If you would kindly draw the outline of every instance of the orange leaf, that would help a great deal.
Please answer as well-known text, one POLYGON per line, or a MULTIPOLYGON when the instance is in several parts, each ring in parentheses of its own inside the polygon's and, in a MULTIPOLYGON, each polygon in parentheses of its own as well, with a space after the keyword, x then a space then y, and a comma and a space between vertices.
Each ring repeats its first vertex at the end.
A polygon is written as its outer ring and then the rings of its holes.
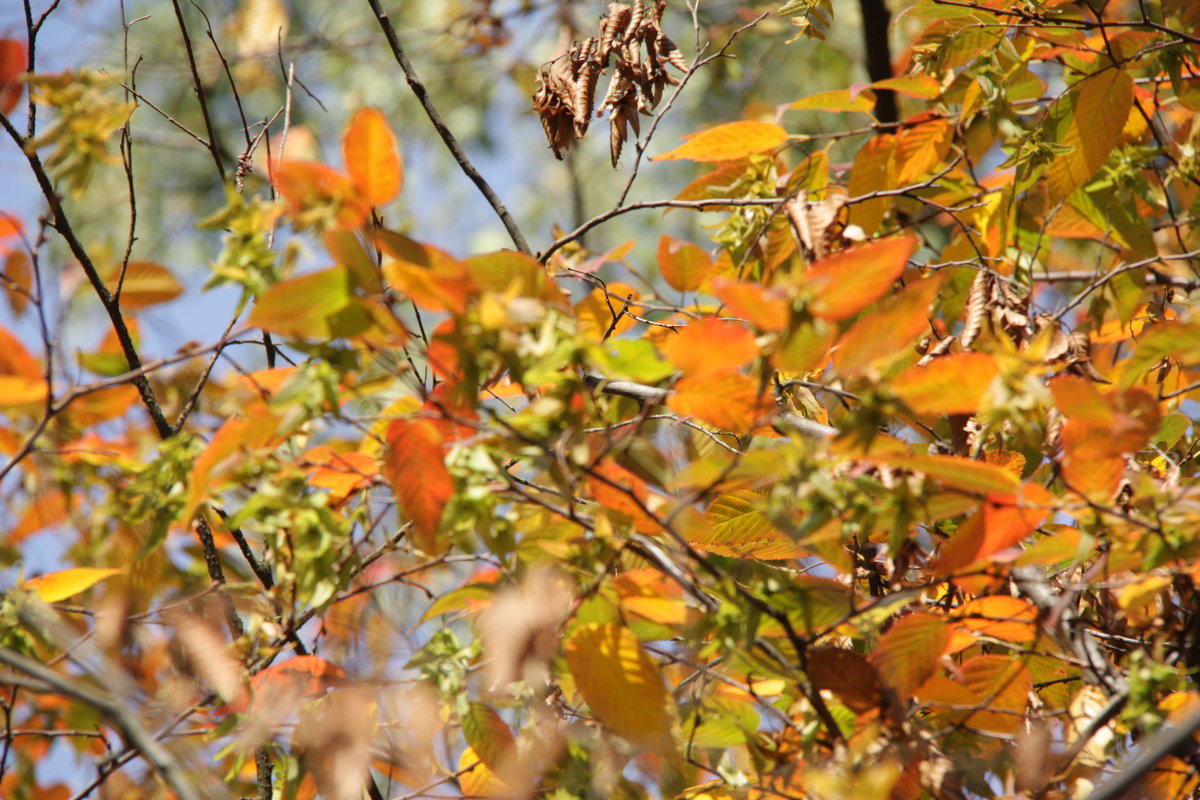
POLYGON ((998 655, 979 655, 962 663, 961 669, 965 684, 978 697, 978 702, 996 711, 977 711, 963 723, 970 728, 1004 734, 1016 733, 1024 724, 1024 713, 1032 686, 1032 677, 1026 667, 1018 658, 998 655))
POLYGON ((1017 477, 1003 467, 962 457, 903 453, 899 454, 885 454, 867 456, 869 460, 925 473, 928 477, 947 487, 975 494, 1010 493, 1016 490, 1019 484, 1017 477))
POLYGON ((685 159, 696 161, 711 162, 735 160, 754 154, 773 150, 788 141, 788 133, 777 124, 754 121, 740 121, 720 125, 688 136, 685 144, 651 159, 657 161, 685 159))
MULTIPOLYGON (((3 271, 4 280, 2 282, 7 295, 9 305, 15 317, 20 317, 28 303, 32 287, 32 270, 28 254, 23 250, 12 250, 5 260, 3 271)), ((0 255, 5 248, 0 242, 0 255)))
POLYGON ((1000 372, 993 356, 983 353, 961 353, 938 358, 926 366, 915 366, 895 377, 891 388, 910 409, 919 414, 969 414, 977 411, 989 386, 1000 372))
POLYGON ((463 749, 458 761, 458 780, 463 796, 467 798, 501 798, 513 796, 513 790, 501 779, 495 773, 475 751, 472 747, 468 746, 463 749))
POLYGON ((370 212, 369 204, 360 197, 358 188, 347 176, 323 164, 304 161, 284 161, 272 171, 271 179, 285 203, 288 213, 302 226, 356 228, 365 224, 370 212))
POLYGON ((725 278, 718 278, 713 281, 713 293, 726 307, 733 316, 747 319, 760 330, 769 332, 782 331, 787 327, 790 308, 783 293, 777 290, 768 289, 752 283, 741 283, 725 278))
POLYGON ((121 288, 120 301, 121 307, 126 310, 134 310, 161 303, 168 302, 183 293, 184 287, 167 268, 157 263, 144 261, 130 261, 127 267, 122 281, 118 265, 104 276, 106 284, 110 292, 115 292, 119 282, 121 288))
POLYGON ((698 377, 686 377, 679 381, 674 392, 668 397, 667 406, 683 416, 698 418, 723 431, 746 432, 754 429, 761 420, 775 409, 774 401, 763 392, 758 379, 732 371, 705 374, 698 377))
POLYGON ((396 138, 382 113, 376 108, 364 108, 357 111, 343 137, 343 158, 350 178, 367 202, 374 206, 381 206, 393 200, 399 192, 403 182, 403 167, 397 152, 396 138))
POLYGON ((889 684, 902 701, 911 697, 913 691, 933 674, 950 641, 951 628, 942 618, 923 613, 915 613, 898 619, 880 639, 869 659, 885 682, 889 684))
POLYGON ((589 623, 576 628, 563 645, 565 657, 580 694, 599 719, 615 732, 633 744, 664 755, 675 753, 675 742, 671 734, 672 718, 668 707, 669 695, 658 666, 642 649, 635 635, 625 627, 610 623, 589 623))
POLYGON ((748 364, 757 356, 759 351, 754 335, 739 322, 711 318, 690 322, 675 335, 664 338, 665 354, 686 376, 695 377, 737 368, 748 364))
POLYGON ((392 486, 400 506, 413 522, 418 545, 428 553, 435 553, 441 548, 437 535, 442 514, 454 491, 453 480, 445 466, 441 436, 431 422, 424 420, 394 420, 389 427, 387 437, 389 447, 385 455, 384 473, 392 486))
MULTIPOLYGON (((345 672, 338 666, 318 656, 310 655, 300 655, 265 668, 253 677, 252 684, 255 694, 254 706, 263 708, 280 699, 292 697, 305 697, 317 694, 345 677, 345 672)), ((230 702, 231 710, 242 710, 238 705, 244 705, 244 701, 240 704, 230 702)))
POLYGON ((953 615, 961 628, 985 636, 1021 644, 1033 641, 1037 635, 1038 609, 1026 600, 1005 595, 999 595, 974 599, 954 610, 953 615))
POLYGON ((30 536, 67 519, 68 505, 66 496, 57 488, 49 491, 35 495, 15 525, 7 534, 7 544, 14 547, 30 536))
POLYGON ((125 569, 109 568, 78 567, 50 573, 26 580, 23 585, 25 589, 33 592, 46 603, 55 603, 66 599, 84 591, 100 581, 117 574, 124 573, 125 569))
POLYGON ((4 328, 0 326, 0 375, 11 375, 24 377, 41 382, 43 378, 42 370, 37 361, 28 351, 17 337, 4 328))
POLYGON ((189 522, 204 498, 229 468, 241 462, 247 454, 263 449, 276 442, 280 420, 270 412, 261 401, 245 409, 245 416, 229 418, 218 429, 207 447, 195 461, 189 478, 187 502, 181 520, 189 522))
POLYGON ((0 408, 42 404, 47 399, 47 386, 44 380, 15 375, 0 375, 0 408))
POLYGON ((637 530, 644 533, 661 533, 661 525, 644 509, 649 508, 650 492, 644 481, 628 470, 610 461, 603 461, 594 468, 588 478, 588 486, 595 501, 606 510, 613 511, 631 518, 637 530))
POLYGON ((617 336, 637 324, 636 320, 626 314, 620 314, 626 299, 630 302, 629 310, 638 313, 636 301, 641 295, 634 287, 618 282, 607 282, 607 290, 600 288, 592 289, 590 294, 574 306, 574 316, 581 334, 592 341, 600 341, 607 331, 612 330, 611 336, 617 336))
POLYGON ((880 240, 841 251, 814 263, 801 277, 801 286, 817 295, 808 307, 814 315, 830 320, 839 321, 852 316, 888 292, 907 266, 907 261, 918 249, 919 243, 915 236, 907 235, 880 240))
POLYGON ((309 450, 301 458, 302 463, 316 467, 309 477, 309 482, 312 487, 330 489, 333 502, 341 502, 353 492, 371 485, 371 478, 379 472, 378 465, 373 457, 365 453, 355 451, 338 452, 328 445, 320 445, 309 450))
POLYGON ((1015 495, 990 494, 979 512, 966 520, 943 547, 936 568, 938 576, 948 575, 1011 547, 1030 535, 1053 510, 1053 498, 1039 484, 1023 484, 1015 495))
POLYGON ((383 264, 383 274, 392 287, 404 293, 417 305, 427 310, 460 313, 464 310, 475 288, 465 265, 444 251, 430 245, 425 245, 390 231, 378 230, 375 237, 379 248, 392 259, 383 264))
POLYGON ((832 354, 832 361, 839 371, 845 375, 880 373, 896 360, 905 357, 913 340, 927 329, 929 308, 941 286, 947 273, 943 273, 918 281, 896 294, 883 300, 874 311, 861 317, 839 340, 832 354))
POLYGON ((699 246, 664 235, 660 237, 657 252, 658 263, 662 276, 672 288, 682 292, 694 292, 700 288, 713 268, 713 263, 708 254, 699 246))
POLYGON ((927 178, 938 164, 944 160, 948 152, 953 133, 953 127, 948 119, 932 119, 903 129, 896 134, 894 157, 896 165, 895 183, 901 186, 907 185, 927 178))
POLYGON ((16 78, 26 71, 28 62, 24 44, 14 39, 0 39, 0 113, 7 115, 15 108, 25 85, 16 78))

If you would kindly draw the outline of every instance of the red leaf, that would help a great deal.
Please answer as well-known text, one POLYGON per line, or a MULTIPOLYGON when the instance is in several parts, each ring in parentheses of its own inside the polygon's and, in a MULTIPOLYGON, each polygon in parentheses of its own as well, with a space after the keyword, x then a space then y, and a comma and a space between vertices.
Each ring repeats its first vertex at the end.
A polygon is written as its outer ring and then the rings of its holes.
POLYGON ((21 42, 11 39, 0 39, 0 113, 7 115, 14 109, 23 91, 24 84, 18 81, 17 77, 26 71, 28 62, 25 47, 21 42))
POLYGON ((428 553, 434 553, 440 548, 437 536, 442 513, 454 492, 453 480, 445 466, 441 436, 431 422, 424 420, 395 420, 389 427, 387 437, 388 443, 383 472, 391 484, 401 508, 413 522, 418 545, 428 553))

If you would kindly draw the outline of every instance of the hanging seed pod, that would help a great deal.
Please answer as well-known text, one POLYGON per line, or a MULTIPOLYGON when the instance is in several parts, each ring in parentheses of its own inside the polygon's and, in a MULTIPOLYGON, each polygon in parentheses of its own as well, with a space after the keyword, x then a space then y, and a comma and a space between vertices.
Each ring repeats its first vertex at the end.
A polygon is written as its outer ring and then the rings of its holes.
POLYGON ((603 23, 599 40, 598 57, 602 63, 606 63, 610 54, 623 43, 623 36, 633 12, 628 5, 621 3, 611 3, 608 8, 608 12, 603 23))
POLYGON ((970 351, 973 344, 982 331, 983 322, 987 313, 988 300, 991 295, 989 282, 994 279, 991 274, 985 270, 979 270, 972 283, 968 297, 964 327, 960 335, 960 340, 962 347, 965 351, 970 351))

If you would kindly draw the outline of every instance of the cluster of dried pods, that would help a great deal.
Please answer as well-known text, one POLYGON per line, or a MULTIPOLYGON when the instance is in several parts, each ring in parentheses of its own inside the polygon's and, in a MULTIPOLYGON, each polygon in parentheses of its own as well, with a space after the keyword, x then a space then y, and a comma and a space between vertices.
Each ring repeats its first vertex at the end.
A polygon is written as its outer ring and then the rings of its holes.
POLYGON ((666 6, 665 0, 636 0, 632 3, 610 3, 602 20, 598 37, 590 37, 581 43, 575 40, 567 51, 542 67, 538 78, 539 86, 533 97, 533 108, 538 113, 551 147, 560 161, 575 140, 584 136, 590 124, 598 80, 612 61, 613 71, 607 91, 596 112, 597 118, 609 110, 610 128, 610 149, 613 167, 617 165, 628 128, 632 128, 635 136, 640 134, 639 113, 649 114, 661 99, 664 87, 680 81, 666 71, 668 63, 684 72, 687 67, 681 53, 661 29, 661 19, 666 6))

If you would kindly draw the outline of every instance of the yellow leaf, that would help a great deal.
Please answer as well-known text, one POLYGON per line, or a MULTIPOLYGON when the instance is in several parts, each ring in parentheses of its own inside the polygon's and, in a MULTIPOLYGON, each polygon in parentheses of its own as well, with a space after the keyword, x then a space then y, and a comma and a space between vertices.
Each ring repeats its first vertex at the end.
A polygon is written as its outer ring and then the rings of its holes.
POLYGON ((396 138, 382 113, 376 108, 363 108, 356 112, 343 138, 343 157, 349 176, 362 195, 371 205, 378 206, 388 203, 399 193, 403 178, 403 167, 397 152, 396 138))
POLYGON ((765 496, 751 490, 738 490, 718 497, 705 512, 705 517, 711 524, 711 533, 692 543, 694 546, 718 555, 737 558, 780 559, 796 558, 806 554, 805 550, 772 523, 761 509, 765 496))
POLYGON ((651 159, 655 161, 676 160, 682 159, 706 162, 728 161, 743 158, 749 155, 773 150, 786 142, 788 138, 787 132, 777 124, 754 121, 740 121, 725 124, 690 135, 683 145, 651 159))
POLYGON ((669 695, 657 665, 642 649, 632 631, 614 623, 590 623, 579 627, 570 635, 564 646, 566 660, 581 695, 598 718, 616 733, 634 744, 664 755, 675 752, 674 740, 671 734, 672 716, 668 706, 669 695))
POLYGON ((836 90, 821 92, 789 104, 786 109, 793 110, 816 110, 832 112, 857 112, 870 114, 873 109, 875 100, 873 92, 862 91, 855 94, 849 89, 836 90))
POLYGON ((1058 157, 1051 162, 1045 174, 1051 202, 1065 198, 1091 178, 1100 168, 1118 142, 1133 103, 1133 78, 1122 69, 1108 68, 1087 76, 1067 95, 1058 100, 1049 115, 1060 117, 1065 130, 1059 132, 1059 143, 1074 147, 1072 151, 1058 157))
POLYGON ((84 591, 103 579, 122 573, 124 569, 80 567, 55 572, 26 580, 22 586, 37 595, 43 601, 49 603, 58 602, 84 591))

